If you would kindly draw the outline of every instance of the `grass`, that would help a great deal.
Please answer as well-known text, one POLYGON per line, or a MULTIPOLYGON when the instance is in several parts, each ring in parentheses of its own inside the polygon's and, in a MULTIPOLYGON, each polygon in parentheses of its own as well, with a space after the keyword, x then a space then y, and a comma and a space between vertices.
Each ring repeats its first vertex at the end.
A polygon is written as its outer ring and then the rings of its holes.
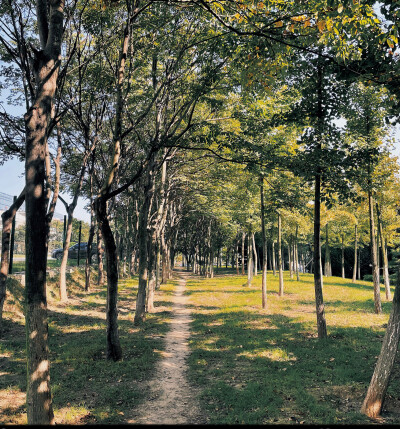
MULTIPOLYGON (((192 353, 189 359, 191 381, 200 386, 201 405, 211 424, 287 424, 294 423, 317 424, 367 424, 372 422, 358 412, 366 392, 380 348, 391 305, 384 301, 384 292, 382 288, 383 315, 374 314, 372 283, 365 282, 352 283, 347 280, 333 277, 324 279, 324 294, 328 332, 328 338, 322 341, 317 339, 313 276, 305 273, 299 282, 293 280, 285 273, 285 293, 283 297, 278 296, 278 280, 269 272, 268 277, 268 309, 261 309, 261 275, 255 277, 252 287, 245 287, 247 276, 221 275, 209 280, 194 278, 188 281, 187 293, 190 297, 193 314, 191 345, 192 353)), ((397 382, 392 382, 389 389, 384 422, 400 422, 398 411, 393 404, 400 395, 400 387, 397 382)))
MULTIPOLYGON (((13 262, 13 273, 15 273, 25 271, 25 261, 15 260, 13 262)), ((47 263, 47 267, 48 269, 52 269, 59 268, 61 264, 61 260, 52 259, 48 259, 47 263)), ((69 258, 67 264, 68 267, 76 267, 77 265, 77 259, 73 259, 69 258)), ((80 267, 84 268, 85 264, 85 259, 86 255, 80 259, 80 267)), ((95 266, 94 262, 92 266, 95 266)))
MULTIPOLYGON (((327 340, 317 340, 313 277, 304 273, 298 283, 285 275, 285 295, 279 298, 277 278, 268 273, 268 309, 261 309, 261 275, 255 277, 252 287, 246 287, 247 276, 236 276, 232 270, 223 269, 212 280, 193 276, 188 279, 186 291, 193 314, 190 343, 192 352, 188 359, 189 377, 196 389, 205 418, 211 424, 339 424, 400 423, 400 384, 398 371, 393 375, 381 420, 372 421, 359 413, 381 345, 392 303, 385 302, 382 288, 383 315, 374 314, 372 283, 363 281, 353 284, 348 280, 332 277, 324 279, 324 294, 328 335, 327 340)), ((106 337, 105 314, 106 287, 95 286, 86 294, 83 289, 84 275, 82 268, 66 275, 71 298, 67 304, 59 303, 56 276, 48 279, 49 317, 49 342, 51 357, 51 381, 56 424, 121 424, 135 421, 135 409, 150 397, 146 381, 150 379, 163 350, 163 338, 168 331, 171 314, 171 296, 177 281, 172 280, 156 294, 156 313, 148 315, 147 322, 139 327, 133 325, 137 279, 121 280, 119 287, 119 326, 123 357, 120 362, 107 361, 105 355, 106 337)), ((0 342, 0 424, 26 424, 25 396, 26 384, 25 336, 22 308, 23 289, 16 280, 8 279, 9 291, 5 307, 5 331, 0 342)))
MULTIPOLYGON (((163 348, 162 338, 168 330, 168 323, 170 316, 170 295, 176 282, 172 280, 157 293, 156 313, 148 315, 146 323, 139 327, 133 326, 137 278, 121 281, 119 287, 119 328, 121 345, 123 349, 123 359, 118 362, 106 361, 106 334, 105 313, 106 287, 94 287, 86 294, 83 289, 84 281, 84 270, 76 270, 67 276, 71 299, 65 306, 57 300, 56 276, 48 281, 49 295, 49 339, 51 370, 51 383, 56 424, 122 424, 133 418, 135 409, 146 397, 146 386, 145 381, 151 377, 156 361, 160 359, 163 348)), ((22 287, 17 281, 9 279, 9 291, 5 307, 5 330, 0 343, 0 424, 26 424, 25 396, 26 386, 25 334, 22 310, 22 287)))

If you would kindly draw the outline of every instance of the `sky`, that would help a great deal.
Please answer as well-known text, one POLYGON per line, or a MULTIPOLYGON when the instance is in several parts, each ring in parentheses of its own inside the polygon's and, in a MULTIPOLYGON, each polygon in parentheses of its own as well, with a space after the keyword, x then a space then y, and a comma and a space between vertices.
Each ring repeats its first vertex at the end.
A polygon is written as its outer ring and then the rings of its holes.
MULTIPOLYGON (((18 196, 22 190, 25 184, 24 169, 24 163, 15 159, 7 162, 0 166, 0 192, 18 196)), ((90 213, 83 208, 89 202, 80 197, 74 212, 74 218, 90 223, 90 213)), ((64 204, 58 200, 55 211, 62 215, 67 215, 64 204)), ((67 195, 62 194, 60 195, 69 203, 73 200, 67 195)))

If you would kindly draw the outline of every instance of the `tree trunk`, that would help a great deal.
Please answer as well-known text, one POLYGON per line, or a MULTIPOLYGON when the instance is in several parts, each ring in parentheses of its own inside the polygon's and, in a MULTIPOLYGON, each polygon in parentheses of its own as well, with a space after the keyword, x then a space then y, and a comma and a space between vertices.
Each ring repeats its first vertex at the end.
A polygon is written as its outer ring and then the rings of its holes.
POLYGON ((98 285, 101 286, 104 284, 104 275, 103 256, 104 252, 103 247, 102 245, 103 241, 101 230, 99 226, 98 225, 97 234, 97 249, 98 269, 98 285))
POLYGON ((370 231, 371 253, 372 270, 374 289, 374 303, 375 313, 380 314, 382 311, 380 293, 380 286, 379 275, 377 265, 377 252, 375 236, 376 236, 375 231, 374 213, 373 206, 373 199, 372 194, 369 188, 368 194, 370 226, 370 231))
POLYGON ((295 263, 296 277, 297 281, 300 281, 299 272, 299 266, 298 247, 298 225, 296 225, 295 245, 295 263))
POLYGON ((292 266, 293 258, 293 244, 292 240, 289 240, 288 245, 288 257, 289 263, 288 261, 289 266, 289 270, 290 278, 293 279, 293 264, 292 266))
POLYGON ((257 276, 257 272, 258 260, 257 252, 255 240, 255 235, 253 231, 252 236, 253 253, 254 255, 254 276, 257 276))
POLYGON ((361 249, 359 249, 358 260, 359 260, 357 272, 358 278, 358 280, 361 280, 361 249))
POLYGON ((386 300, 391 300, 390 280, 389 276, 388 263, 387 246, 387 242, 383 234, 383 228, 378 203, 376 203, 378 230, 379 235, 381 244, 383 260, 383 272, 384 278, 385 294, 386 300))
POLYGON ((283 273, 282 262, 282 233, 281 220, 281 216, 279 212, 278 214, 278 259, 279 279, 279 290, 278 294, 279 296, 283 296, 284 290, 283 273))
MULTIPOLYGON (((161 252, 160 237, 157 237, 156 246, 156 290, 159 290, 161 286, 161 252)), ((189 262, 187 265, 187 271, 189 271, 189 262)))
POLYGON ((275 243, 276 242, 272 241, 272 263, 273 275, 276 276, 276 262, 275 247, 275 243))
POLYGON ((72 233, 73 211, 68 206, 67 215, 67 224, 64 244, 63 245, 63 254, 60 267, 59 280, 59 296, 61 301, 65 303, 68 299, 66 280, 66 271, 68 259, 68 250, 70 246, 71 237, 72 233))
POLYGON ((318 338, 322 339, 327 337, 327 333, 325 315, 323 297, 323 285, 322 272, 321 255, 320 232, 320 195, 321 179, 320 174, 318 171, 315 177, 315 191, 314 214, 314 282, 316 306, 317 324, 318 338))
POLYGON ((358 244, 358 227, 356 223, 355 226, 355 235, 354 254, 354 266, 353 271, 352 282, 354 283, 356 282, 357 266, 357 254, 358 248, 357 250, 358 244))
MULTIPOLYGON (((32 62, 36 86, 36 92, 33 104, 24 116, 26 140, 25 149, 25 173, 26 183, 25 194, 26 226, 25 241, 26 255, 25 270, 26 274, 25 303, 27 350, 27 420, 29 425, 42 425, 54 423, 54 419, 50 387, 50 365, 49 361, 46 288, 46 272, 48 244, 47 240, 49 227, 46 216, 46 154, 48 150, 47 134, 54 105, 54 95, 56 91, 63 31, 64 0, 56 0, 49 2, 42 0, 37 0, 37 26, 39 33, 41 51, 33 51, 35 57, 32 62)), ((47 176, 52 176, 48 170, 47 176)))
POLYGON ((167 245, 165 238, 165 233, 164 228, 161 232, 160 237, 161 242, 162 262, 162 275, 161 284, 166 284, 168 279, 168 258, 169 260, 167 245))
POLYGON ((248 241, 247 252, 247 286, 251 286, 252 281, 253 277, 253 253, 251 237, 251 233, 246 234, 248 238, 247 243, 248 241))
POLYGON ((95 231, 95 217, 93 208, 92 187, 92 180, 90 180, 91 191, 90 198, 90 227, 87 248, 85 264, 85 291, 88 291, 90 288, 91 267, 92 259, 92 253, 93 239, 95 231))
POLYGON ((112 359, 115 361, 122 359, 122 350, 120 345, 118 329, 118 311, 117 307, 118 293, 118 259, 116 243, 110 226, 107 214, 107 201, 101 197, 95 200, 95 209, 99 228, 103 238, 106 252, 107 270, 107 288, 106 317, 107 331, 106 335, 107 339, 107 359, 112 359))
POLYGON ((150 313, 154 311, 154 298, 156 286, 157 277, 156 270, 156 233, 155 228, 149 238, 148 252, 149 270, 148 292, 147 299, 147 307, 146 311, 150 313))
POLYGON ((344 249, 344 234, 341 234, 341 268, 342 278, 345 278, 345 266, 344 249))
POLYGON ((146 295, 148 285, 149 269, 149 256, 148 243, 149 239, 147 230, 148 226, 149 212, 154 191, 154 185, 153 174, 154 162, 152 161, 149 167, 144 188, 144 201, 140 212, 139 231, 139 279, 138 290, 136 300, 136 307, 134 323, 138 324, 145 321, 146 305, 147 300, 146 295))
POLYGON ((237 238, 236 245, 235 257, 235 261, 236 271, 237 275, 239 275, 239 265, 238 261, 239 257, 239 238, 237 238))
POLYGON ((393 300, 392 308, 385 335, 383 341, 381 351, 365 398, 361 408, 361 412, 374 419, 380 415, 383 403, 389 383, 396 357, 400 335, 400 274, 398 269, 397 276, 396 287, 393 300))
POLYGON ((244 259, 245 253, 245 248, 244 250, 245 243, 245 239, 246 235, 243 231, 242 236, 242 241, 241 256, 242 260, 241 261, 241 274, 244 275, 245 273, 244 259))
POLYGON ((260 174, 259 182, 260 181, 261 210, 261 219, 262 241, 263 250, 262 267, 262 284, 261 288, 262 302, 262 308, 266 309, 267 305, 267 244, 265 228, 265 216, 264 193, 264 183, 263 178, 260 174))
POLYGON ((391 299, 390 281, 388 265, 388 256, 387 241, 382 236, 383 250, 383 263, 384 275, 385 293, 386 299, 390 301, 391 299))
POLYGON ((3 310, 4 304, 6 297, 6 287, 9 269, 10 238, 13 221, 19 208, 20 208, 23 203, 25 199, 25 187, 20 195, 12 205, 5 211, 1 214, 2 220, 2 238, 1 257, 0 280, 0 337, 2 334, 2 330, 3 310))
POLYGON ((328 224, 327 222, 325 229, 326 227, 326 238, 325 257, 325 276, 332 276, 331 263, 330 251, 329 242, 328 228, 328 224))

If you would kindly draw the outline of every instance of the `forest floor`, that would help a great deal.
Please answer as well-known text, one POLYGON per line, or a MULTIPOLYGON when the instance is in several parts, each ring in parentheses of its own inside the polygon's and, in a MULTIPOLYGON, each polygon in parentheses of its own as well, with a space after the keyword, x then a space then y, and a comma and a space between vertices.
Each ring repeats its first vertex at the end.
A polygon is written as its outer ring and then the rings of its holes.
MULTIPOLYGON (((268 309, 261 309, 261 275, 256 276, 251 286, 246 287, 246 276, 237 276, 230 270, 220 269, 212 280, 180 271, 174 271, 174 277, 156 293, 155 310, 140 327, 133 325, 137 279, 121 279, 119 287, 119 327, 123 358, 120 362, 107 361, 105 351, 105 314, 106 286, 94 285, 88 293, 83 290, 84 274, 82 268, 68 275, 69 302, 61 303, 58 298, 56 276, 48 280, 49 334, 53 404, 56 424, 169 424, 400 424, 400 360, 397 360, 381 419, 371 420, 360 414, 359 410, 368 386, 379 351, 392 304, 385 301, 382 287, 383 314, 374 314, 372 283, 361 281, 354 284, 348 280, 334 277, 324 278, 324 296, 329 337, 321 342, 316 334, 314 292, 312 275, 302 274, 299 282, 291 278, 284 272, 285 285, 283 297, 278 297, 278 278, 268 273, 268 309)), ((5 310, 4 332, 0 340, 0 424, 26 424, 25 396, 26 386, 25 335, 22 307, 23 288, 16 280, 10 280, 5 310)))

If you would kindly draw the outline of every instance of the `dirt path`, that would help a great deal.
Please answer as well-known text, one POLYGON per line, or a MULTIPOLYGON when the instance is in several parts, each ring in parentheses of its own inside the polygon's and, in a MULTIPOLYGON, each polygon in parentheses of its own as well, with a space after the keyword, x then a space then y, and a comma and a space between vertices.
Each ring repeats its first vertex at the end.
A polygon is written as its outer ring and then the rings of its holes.
POLYGON ((150 400, 142 404, 135 413, 136 417, 128 421, 128 423, 151 424, 201 424, 205 422, 201 415, 194 388, 189 383, 186 376, 187 365, 186 360, 190 352, 188 342, 190 335, 190 329, 191 316, 190 311, 186 306, 188 297, 184 295, 186 283, 186 274, 181 272, 179 283, 173 297, 173 317, 171 321, 171 328, 165 337, 165 350, 163 354, 163 358, 159 363, 154 378, 149 382, 150 392, 150 400))

